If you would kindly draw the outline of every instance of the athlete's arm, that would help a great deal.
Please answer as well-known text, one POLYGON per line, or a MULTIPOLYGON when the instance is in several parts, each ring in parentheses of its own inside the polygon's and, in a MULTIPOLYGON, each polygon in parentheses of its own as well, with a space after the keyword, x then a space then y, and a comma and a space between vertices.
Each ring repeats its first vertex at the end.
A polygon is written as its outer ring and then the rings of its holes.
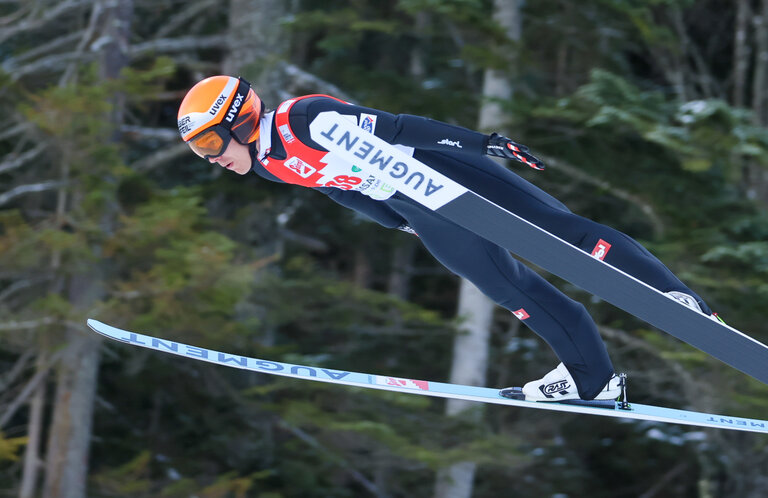
POLYGON ((340 102, 330 98, 320 96, 302 100, 292 107, 290 117, 292 128, 302 142, 313 147, 323 149, 310 138, 308 125, 320 112, 335 111, 343 115, 353 116, 359 125, 371 131, 376 135, 389 143, 403 145, 423 150, 429 150, 454 154, 458 153, 476 155, 484 154, 487 146, 488 136, 465 128, 419 116, 404 114, 396 115, 375 109, 340 102))

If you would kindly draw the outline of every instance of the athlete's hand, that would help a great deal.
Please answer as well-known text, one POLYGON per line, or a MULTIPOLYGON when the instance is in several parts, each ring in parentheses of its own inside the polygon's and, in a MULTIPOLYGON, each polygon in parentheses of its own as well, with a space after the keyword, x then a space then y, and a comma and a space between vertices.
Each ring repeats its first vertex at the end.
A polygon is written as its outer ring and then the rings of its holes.
POLYGON ((544 163, 539 159, 529 152, 528 147, 517 143, 506 137, 493 133, 488 138, 487 145, 485 148, 485 154, 487 155, 512 159, 527 165, 537 170, 541 170, 545 169, 544 163))

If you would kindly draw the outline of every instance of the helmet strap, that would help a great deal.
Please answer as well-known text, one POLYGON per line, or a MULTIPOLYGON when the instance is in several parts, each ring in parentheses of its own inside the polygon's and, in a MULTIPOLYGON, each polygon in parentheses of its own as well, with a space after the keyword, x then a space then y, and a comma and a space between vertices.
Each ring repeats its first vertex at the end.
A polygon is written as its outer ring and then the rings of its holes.
POLYGON ((234 97, 230 103, 224 116, 224 118, 220 124, 228 133, 231 133, 231 129, 239 114, 247 97, 250 88, 250 84, 242 78, 239 78, 239 83, 234 97), (239 100, 237 96, 241 96, 239 100))

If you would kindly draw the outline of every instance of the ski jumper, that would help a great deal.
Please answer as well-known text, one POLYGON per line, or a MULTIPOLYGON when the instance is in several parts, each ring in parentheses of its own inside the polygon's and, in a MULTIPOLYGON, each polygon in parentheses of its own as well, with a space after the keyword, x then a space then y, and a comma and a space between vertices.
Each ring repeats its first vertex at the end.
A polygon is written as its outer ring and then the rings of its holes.
MULTIPOLYGON (((374 109, 349 104, 329 96, 310 95, 285 101, 275 111, 263 116, 258 158, 254 157, 252 171, 269 180, 302 185, 319 190, 341 205, 356 210, 386 227, 395 228, 405 225, 413 228, 428 251, 452 272, 470 281, 497 304, 509 310, 546 341, 571 373, 582 399, 593 399, 613 374, 613 366, 594 322, 583 305, 571 299, 511 255, 507 250, 448 220, 393 189, 380 179, 357 175, 353 165, 322 161, 328 152, 310 138, 309 125, 318 114, 325 111, 335 111, 391 144, 412 149, 413 157, 480 195, 663 292, 678 291, 695 296, 706 313, 710 312, 704 303, 667 268, 641 245, 623 233, 574 214, 555 198, 483 155, 486 136, 467 129, 413 115, 395 115, 374 109)), ((255 143, 251 150, 255 157, 255 143)))

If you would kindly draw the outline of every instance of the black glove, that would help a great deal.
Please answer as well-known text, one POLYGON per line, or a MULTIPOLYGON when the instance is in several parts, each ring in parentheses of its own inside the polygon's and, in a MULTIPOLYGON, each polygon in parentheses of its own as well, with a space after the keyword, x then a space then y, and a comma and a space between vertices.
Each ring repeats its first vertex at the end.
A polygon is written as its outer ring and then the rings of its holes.
POLYGON ((512 159, 527 165, 537 170, 541 170, 545 169, 544 163, 529 152, 528 147, 517 143, 506 137, 493 133, 488 137, 487 144, 485 148, 485 154, 487 155, 512 159))

